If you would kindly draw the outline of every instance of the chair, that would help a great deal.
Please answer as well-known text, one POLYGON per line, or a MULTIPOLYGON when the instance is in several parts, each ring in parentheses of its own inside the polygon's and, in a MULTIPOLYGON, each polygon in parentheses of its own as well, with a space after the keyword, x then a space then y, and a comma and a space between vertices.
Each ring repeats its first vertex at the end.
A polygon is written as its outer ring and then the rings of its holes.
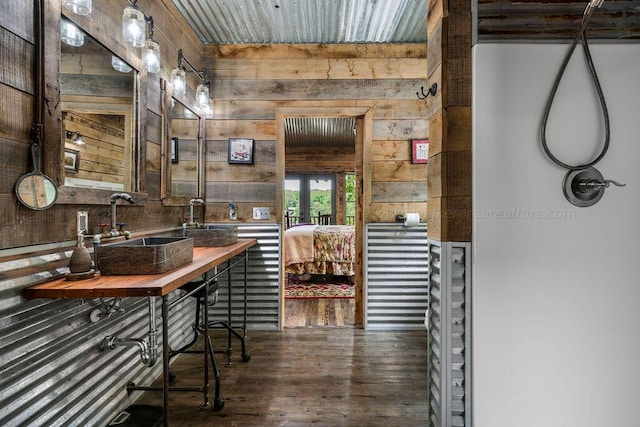
MULTIPOLYGON (((206 273, 201 280, 195 280, 180 287, 180 289, 186 292, 192 297, 196 299, 196 307, 193 328, 194 335, 191 341, 180 348, 176 350, 171 350, 169 354, 169 360, 178 355, 184 353, 207 353, 213 369, 215 382, 215 393, 212 408, 215 412, 224 408, 224 401, 220 396, 221 380, 215 357, 215 352, 211 343, 210 337, 208 336, 209 328, 203 328, 204 323, 210 325, 208 318, 208 306, 216 304, 217 298, 218 283, 215 277, 209 277, 209 273, 206 273), (206 334, 205 343, 205 348, 202 350, 189 350, 197 342, 199 334, 206 334), (208 293, 204 290, 208 287, 208 293), (204 286, 206 281, 208 286, 204 286)), ((176 375, 170 372, 170 381, 173 382, 176 375)), ((208 387, 208 374, 206 374, 205 382, 208 387)), ((208 395, 205 393, 205 406, 207 403, 208 395)))
POLYGON ((291 227, 292 223, 291 224, 292 218, 288 210, 285 213, 285 224, 286 228, 284 229, 288 229, 291 227))
POLYGON ((319 211, 318 216, 318 222, 317 220, 318 225, 330 225, 331 223, 331 214, 321 214, 319 211))

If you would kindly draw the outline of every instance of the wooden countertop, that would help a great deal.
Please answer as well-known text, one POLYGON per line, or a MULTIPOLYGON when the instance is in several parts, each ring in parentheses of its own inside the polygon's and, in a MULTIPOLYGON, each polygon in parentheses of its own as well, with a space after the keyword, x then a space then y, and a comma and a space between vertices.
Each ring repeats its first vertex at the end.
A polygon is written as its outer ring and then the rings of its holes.
POLYGON ((171 271, 162 274, 152 275, 114 275, 102 276, 98 274, 92 278, 83 280, 71 281, 62 278, 25 289, 25 295, 27 299, 42 298, 49 298, 53 299, 68 298, 132 297, 164 296, 197 277, 239 254, 257 243, 257 239, 238 239, 238 242, 232 245, 221 247, 195 247, 193 261, 190 263, 171 271))

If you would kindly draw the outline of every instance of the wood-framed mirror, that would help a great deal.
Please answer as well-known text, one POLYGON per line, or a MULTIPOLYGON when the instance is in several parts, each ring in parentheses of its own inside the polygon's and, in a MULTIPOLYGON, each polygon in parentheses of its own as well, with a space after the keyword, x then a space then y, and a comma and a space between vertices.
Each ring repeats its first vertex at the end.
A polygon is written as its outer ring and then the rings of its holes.
POLYGON ((205 121, 204 116, 198 108, 194 107, 195 102, 190 102, 186 97, 173 94, 172 85, 167 81, 162 81, 162 88, 163 97, 162 108, 163 126, 162 149, 162 197, 164 205, 183 206, 188 206, 191 199, 203 199, 204 195, 205 121))
MULTIPOLYGON (((147 201, 145 169, 146 157, 146 72, 141 68, 138 53, 125 47, 111 35, 120 30, 118 21, 71 14, 62 11, 60 0, 44 0, 44 32, 45 36, 44 59, 44 82, 43 86, 45 134, 43 152, 43 170, 58 186, 57 204, 109 204, 109 196, 115 191, 124 191, 132 195, 138 205, 147 201), (85 35, 82 46, 72 46, 62 42, 61 28, 69 22, 85 35), (77 144, 80 137, 85 144, 77 144)), ((117 16, 121 13, 120 6, 113 5, 114 11, 102 11, 117 16)))

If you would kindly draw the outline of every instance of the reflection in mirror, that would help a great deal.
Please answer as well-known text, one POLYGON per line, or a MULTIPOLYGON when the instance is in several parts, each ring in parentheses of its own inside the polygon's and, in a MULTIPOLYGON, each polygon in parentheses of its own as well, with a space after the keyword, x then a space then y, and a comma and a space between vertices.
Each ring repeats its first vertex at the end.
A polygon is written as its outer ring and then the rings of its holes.
POLYGON ((24 205, 35 210, 43 210, 49 208, 55 203, 57 196, 57 188, 51 179, 40 171, 40 149, 38 144, 32 142, 31 149, 32 161, 34 169, 32 172, 20 177, 16 183, 15 188, 16 195, 19 201, 24 205))
MULTIPOLYGON (((89 35, 84 34, 84 43, 80 47, 61 42, 61 84, 62 136, 64 143, 64 186, 79 187, 120 191, 135 191, 135 181, 133 175, 133 151, 136 119, 135 113, 136 71, 118 57, 114 55, 89 35)), ((60 27, 64 29, 68 22, 63 16, 60 27)))
POLYGON ((199 197, 199 140, 200 118, 191 110, 174 98, 171 98, 170 122, 169 127, 170 135, 169 154, 171 159, 170 168, 170 174, 171 180, 170 191, 171 197, 199 197))

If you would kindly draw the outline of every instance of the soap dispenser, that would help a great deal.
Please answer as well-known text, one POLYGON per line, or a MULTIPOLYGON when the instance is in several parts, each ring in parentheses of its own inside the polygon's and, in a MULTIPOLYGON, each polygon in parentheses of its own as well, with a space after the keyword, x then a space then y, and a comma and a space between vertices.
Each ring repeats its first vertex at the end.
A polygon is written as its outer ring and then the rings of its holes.
POLYGON ((84 236, 82 233, 78 233, 77 240, 77 244, 70 258, 69 265, 69 271, 66 275, 67 280, 77 280, 86 279, 94 276, 95 272, 93 268, 93 262, 88 250, 84 244, 84 236))

